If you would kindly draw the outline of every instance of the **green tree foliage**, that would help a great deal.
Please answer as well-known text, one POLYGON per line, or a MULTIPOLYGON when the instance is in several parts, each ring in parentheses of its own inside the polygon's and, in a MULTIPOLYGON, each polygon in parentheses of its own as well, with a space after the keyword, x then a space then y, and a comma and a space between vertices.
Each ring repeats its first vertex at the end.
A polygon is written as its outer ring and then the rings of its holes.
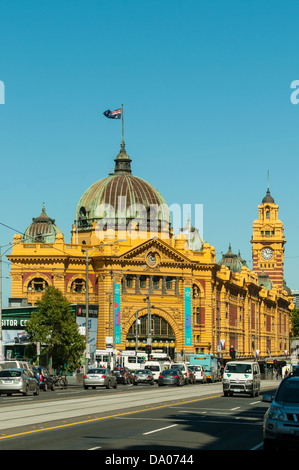
POLYGON ((291 313, 291 320, 292 332, 291 332, 293 337, 299 337, 299 309, 297 308, 295 308, 291 313))
POLYGON ((42 352, 47 352, 54 369, 60 370, 66 367, 69 371, 73 371, 80 366, 80 359, 82 354, 85 349, 85 338, 79 334, 78 326, 72 313, 70 304, 60 291, 52 286, 47 289, 41 300, 37 304, 38 310, 32 314, 31 318, 27 321, 26 330, 30 336, 30 340, 34 343, 39 342, 47 347, 42 352))

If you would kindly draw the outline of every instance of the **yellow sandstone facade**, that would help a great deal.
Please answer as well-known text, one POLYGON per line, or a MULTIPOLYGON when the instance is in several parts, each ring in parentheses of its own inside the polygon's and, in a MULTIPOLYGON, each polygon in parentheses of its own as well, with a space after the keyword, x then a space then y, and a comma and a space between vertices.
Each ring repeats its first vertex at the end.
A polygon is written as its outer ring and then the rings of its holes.
MULTIPOLYGON (((281 284, 261 285, 263 271, 255 268, 252 272, 244 263, 235 271, 223 263, 217 263, 214 247, 202 241, 201 248, 193 249, 188 235, 181 233, 174 237, 166 204, 160 193, 148 183, 132 175, 130 161, 122 141, 121 150, 117 157, 114 173, 96 183, 84 193, 77 206, 72 233, 71 243, 66 243, 63 235, 43 207, 41 215, 28 227, 23 238, 19 235, 14 235, 12 255, 8 256, 11 262, 12 298, 25 299, 34 306, 49 284, 59 288, 71 304, 86 305, 86 281, 88 273, 88 306, 98 306, 98 322, 96 344, 97 349, 106 349, 106 338, 112 336, 115 348, 119 350, 132 349, 144 350, 146 343, 151 343, 153 349, 162 350, 179 359, 198 352, 220 354, 228 359, 231 344, 238 353, 238 357, 271 356, 283 356, 288 347, 289 335, 289 315, 292 304, 290 294, 281 284), (157 208, 154 219, 150 214, 150 206, 157 208), (125 211, 121 204, 125 201, 127 205, 125 211), (136 340, 136 318, 137 322, 137 345, 136 340)), ((254 227, 253 246, 254 257, 257 245, 254 227)), ((281 244, 285 243, 281 227, 281 244)))

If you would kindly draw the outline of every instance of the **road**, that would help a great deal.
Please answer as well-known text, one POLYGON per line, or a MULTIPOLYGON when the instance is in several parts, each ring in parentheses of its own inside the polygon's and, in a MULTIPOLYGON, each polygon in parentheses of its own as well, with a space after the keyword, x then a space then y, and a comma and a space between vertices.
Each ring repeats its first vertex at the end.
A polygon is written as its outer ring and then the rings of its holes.
MULTIPOLYGON (((133 387, 119 386, 117 390, 102 389, 87 391, 76 388, 54 392, 41 393, 39 397, 0 397, 0 450, 28 449, 37 450, 83 450, 92 449, 112 452, 116 450, 135 451, 147 450, 156 451, 182 451, 234 449, 260 449, 262 440, 262 419, 268 405, 262 402, 262 397, 252 398, 245 396, 223 397, 221 384, 203 384, 178 388, 150 386, 133 387)), ((278 386, 279 382, 262 383, 262 387, 267 389, 278 386)))

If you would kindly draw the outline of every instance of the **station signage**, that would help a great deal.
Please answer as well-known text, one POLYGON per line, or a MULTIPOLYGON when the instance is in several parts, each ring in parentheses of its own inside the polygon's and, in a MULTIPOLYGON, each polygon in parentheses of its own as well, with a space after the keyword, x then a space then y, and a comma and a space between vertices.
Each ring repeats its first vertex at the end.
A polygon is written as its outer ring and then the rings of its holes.
POLYGON ((2 318, 2 328, 9 329, 24 329, 26 325, 28 318, 20 317, 16 317, 12 318, 2 318))

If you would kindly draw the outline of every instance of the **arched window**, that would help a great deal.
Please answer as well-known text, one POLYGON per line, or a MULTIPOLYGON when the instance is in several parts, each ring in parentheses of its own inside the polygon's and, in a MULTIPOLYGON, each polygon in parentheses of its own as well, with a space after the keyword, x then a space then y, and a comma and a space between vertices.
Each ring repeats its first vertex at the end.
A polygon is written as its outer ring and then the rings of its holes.
POLYGON ((46 281, 42 278, 34 278, 34 279, 30 281, 27 288, 28 292, 41 292, 45 291, 48 286, 48 282, 46 281))
POLYGON ((85 292, 85 284, 86 286, 85 280, 79 278, 77 279, 76 279, 72 282, 70 291, 73 292, 77 293, 81 293, 85 292))

